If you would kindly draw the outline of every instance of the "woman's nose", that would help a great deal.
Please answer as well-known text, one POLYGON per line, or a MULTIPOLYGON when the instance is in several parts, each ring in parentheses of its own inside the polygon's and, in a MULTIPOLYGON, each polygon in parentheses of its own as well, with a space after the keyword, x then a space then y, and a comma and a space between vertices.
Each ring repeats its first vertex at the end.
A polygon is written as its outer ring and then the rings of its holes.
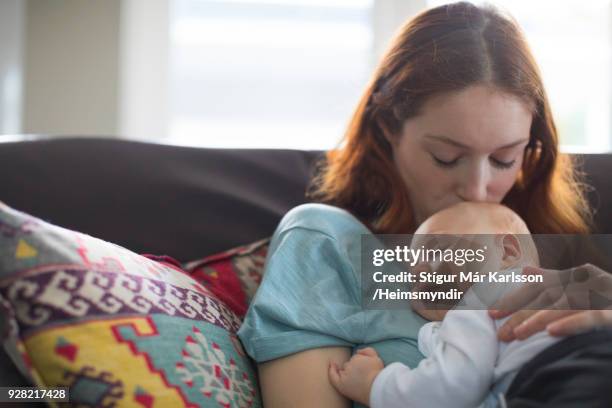
POLYGON ((465 201, 474 201, 478 202, 487 201, 488 195, 489 174, 488 173, 485 165, 478 164, 467 170, 465 174, 462 175, 459 185, 459 191, 458 193, 461 199, 465 201))

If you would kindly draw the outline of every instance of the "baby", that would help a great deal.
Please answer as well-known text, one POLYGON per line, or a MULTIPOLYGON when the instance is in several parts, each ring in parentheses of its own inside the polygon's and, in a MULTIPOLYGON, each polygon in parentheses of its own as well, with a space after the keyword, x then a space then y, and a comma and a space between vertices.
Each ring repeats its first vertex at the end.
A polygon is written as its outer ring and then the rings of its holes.
MULTIPOLYGON (((414 310, 428 320, 444 320, 425 324, 419 331, 418 342, 419 349, 426 358, 414 369, 397 362, 385 366, 373 348, 360 349, 341 367, 331 363, 329 373, 331 384, 344 396, 374 408, 413 407, 497 407, 519 368, 538 353, 559 340, 542 331, 524 340, 507 343, 499 342, 496 330, 509 318, 494 320, 487 313, 487 306, 518 285, 478 283, 468 288, 461 301, 464 306, 446 310, 414 303, 414 310)), ((490 271, 513 271, 520 274, 524 265, 538 266, 539 262, 537 251, 525 224, 517 214, 502 205, 481 203, 461 203, 435 214, 425 221, 415 233, 412 245, 419 242, 419 234, 446 234, 450 235, 483 234, 479 239, 487 239, 493 254, 480 269, 490 271)))

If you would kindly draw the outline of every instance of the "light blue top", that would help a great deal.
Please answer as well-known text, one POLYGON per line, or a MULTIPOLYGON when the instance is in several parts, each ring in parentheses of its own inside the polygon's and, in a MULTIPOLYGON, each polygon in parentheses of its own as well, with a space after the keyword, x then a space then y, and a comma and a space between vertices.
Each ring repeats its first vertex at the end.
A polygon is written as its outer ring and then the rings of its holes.
POLYGON ((411 310, 363 310, 361 304, 360 268, 361 256, 361 234, 372 234, 364 225, 348 212, 339 208, 322 204, 305 204, 294 208, 285 215, 274 234, 269 248, 263 280, 251 304, 238 334, 248 354, 258 363, 314 348, 337 346, 351 347, 353 352, 358 348, 374 347, 386 364, 398 361, 415 368, 424 356, 419 352, 417 342, 419 329, 426 321, 411 310))

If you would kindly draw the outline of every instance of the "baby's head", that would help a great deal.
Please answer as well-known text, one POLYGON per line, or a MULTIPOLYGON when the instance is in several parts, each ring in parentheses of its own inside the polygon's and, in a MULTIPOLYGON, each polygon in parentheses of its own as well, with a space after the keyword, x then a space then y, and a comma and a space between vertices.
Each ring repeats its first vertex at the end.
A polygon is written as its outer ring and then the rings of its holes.
POLYGON ((506 206, 500 204, 469 202, 462 202, 438 212, 426 219, 415 232, 416 236, 412 246, 423 244, 417 235, 436 234, 463 237, 481 245, 493 244, 491 248, 500 256, 492 256, 490 260, 494 262, 491 266, 501 270, 528 265, 539 265, 539 258, 535 245, 530 235, 530 231, 520 216, 506 206))
MULTIPOLYGON (((422 265, 418 265, 417 272, 425 268, 445 274, 458 273, 462 271, 500 271, 529 265, 539 266, 538 252, 525 223, 514 211, 500 204, 468 202, 462 202, 438 212, 426 219, 415 232, 411 247, 435 248, 459 250, 474 250, 486 248, 484 260, 459 266, 450 262, 422 265)), ((441 320, 447 311, 441 307, 427 307, 425 303, 415 303, 413 306, 418 313, 429 320, 441 320)), ((443 290, 453 287, 463 292, 471 287, 471 282, 459 282, 436 288, 432 285, 417 286, 417 290, 443 290)))

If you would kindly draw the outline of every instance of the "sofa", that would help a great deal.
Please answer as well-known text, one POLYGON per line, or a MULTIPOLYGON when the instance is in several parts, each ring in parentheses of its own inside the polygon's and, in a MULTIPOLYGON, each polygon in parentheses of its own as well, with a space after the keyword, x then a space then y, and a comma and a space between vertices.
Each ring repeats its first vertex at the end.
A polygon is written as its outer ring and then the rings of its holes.
MULTIPOLYGON (((165 254, 184 262, 270 236, 281 218, 290 208, 306 201, 304 192, 313 171, 314 163, 324 155, 319 151, 260 149, 210 149, 105 137, 66 137, 34 135, 0 138, 0 200, 10 206, 52 223, 109 241, 138 253, 165 254)), ((576 157, 590 187, 588 197, 596 211, 595 220, 598 233, 612 233, 612 207, 605 204, 612 202, 612 183, 608 178, 612 171, 612 154, 583 154, 576 157)), ((25 385, 25 381, 13 366, 5 353, 0 352, 0 386, 25 385)))

